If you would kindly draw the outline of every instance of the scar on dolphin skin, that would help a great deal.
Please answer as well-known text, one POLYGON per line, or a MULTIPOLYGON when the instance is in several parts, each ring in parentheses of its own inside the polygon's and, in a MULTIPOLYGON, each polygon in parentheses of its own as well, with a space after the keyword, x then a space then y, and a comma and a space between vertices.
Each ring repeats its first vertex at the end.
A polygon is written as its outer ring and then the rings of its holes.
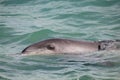
POLYGON ((93 42, 85 41, 78 41, 74 40, 64 39, 54 38, 56 39, 49 39, 38 42, 31 45, 25 48, 21 53, 24 54, 78 54, 92 52, 98 51, 109 50, 119 50, 120 48, 120 40, 111 40, 97 41, 93 42))

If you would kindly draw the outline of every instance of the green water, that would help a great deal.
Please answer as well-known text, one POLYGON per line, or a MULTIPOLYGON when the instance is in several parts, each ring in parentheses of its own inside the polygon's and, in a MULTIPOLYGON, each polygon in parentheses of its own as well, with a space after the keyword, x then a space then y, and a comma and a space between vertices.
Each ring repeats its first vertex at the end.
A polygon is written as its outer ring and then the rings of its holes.
POLYGON ((63 38, 79 40, 87 40, 91 41, 104 40, 109 40, 120 39, 120 0, 0 0, 0 80, 120 80, 120 51, 107 51, 90 53, 82 55, 48 55, 26 56, 20 56, 19 53, 27 46, 31 44, 45 39, 54 38, 63 38))

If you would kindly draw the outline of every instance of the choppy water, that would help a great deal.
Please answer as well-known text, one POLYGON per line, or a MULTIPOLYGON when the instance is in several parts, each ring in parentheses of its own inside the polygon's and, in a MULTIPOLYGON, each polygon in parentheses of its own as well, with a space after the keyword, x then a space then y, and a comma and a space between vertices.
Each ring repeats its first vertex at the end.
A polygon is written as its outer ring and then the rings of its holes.
POLYGON ((24 49, 28 45, 38 41, 50 38, 64 38, 80 40, 90 40, 90 41, 114 39, 120 39, 120 0, 0 0, 0 80, 120 80, 120 51, 109 51, 97 52, 89 54, 90 53, 83 55, 47 55, 27 56, 13 55, 16 53, 20 53, 20 51, 24 49))

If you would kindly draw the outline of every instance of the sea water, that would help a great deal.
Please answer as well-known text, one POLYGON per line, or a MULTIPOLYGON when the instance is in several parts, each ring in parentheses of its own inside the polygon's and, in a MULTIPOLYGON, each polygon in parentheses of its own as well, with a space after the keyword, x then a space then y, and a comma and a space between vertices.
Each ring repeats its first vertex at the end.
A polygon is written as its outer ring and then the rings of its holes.
POLYGON ((60 38, 80 40, 96 41, 101 40, 109 40, 120 39, 120 0, 0 0, 0 80, 120 80, 120 51, 105 51, 89 53, 84 54, 80 55, 41 55, 23 56, 19 55, 22 50, 29 45, 36 42, 47 39, 52 38, 60 38))

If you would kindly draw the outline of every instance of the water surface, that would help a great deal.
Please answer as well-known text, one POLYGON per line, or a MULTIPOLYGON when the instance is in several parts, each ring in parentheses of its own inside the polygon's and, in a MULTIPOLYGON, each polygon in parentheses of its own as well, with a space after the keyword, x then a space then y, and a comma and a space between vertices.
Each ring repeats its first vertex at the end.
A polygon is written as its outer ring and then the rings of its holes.
POLYGON ((97 41, 98 40, 109 40, 120 39, 120 0, 0 0, 0 80, 56 80, 120 80, 120 51, 106 51, 90 53, 85 54, 81 55, 48 55, 20 56, 19 53, 27 46, 31 44, 45 39, 54 38, 63 38, 79 40, 97 41))

